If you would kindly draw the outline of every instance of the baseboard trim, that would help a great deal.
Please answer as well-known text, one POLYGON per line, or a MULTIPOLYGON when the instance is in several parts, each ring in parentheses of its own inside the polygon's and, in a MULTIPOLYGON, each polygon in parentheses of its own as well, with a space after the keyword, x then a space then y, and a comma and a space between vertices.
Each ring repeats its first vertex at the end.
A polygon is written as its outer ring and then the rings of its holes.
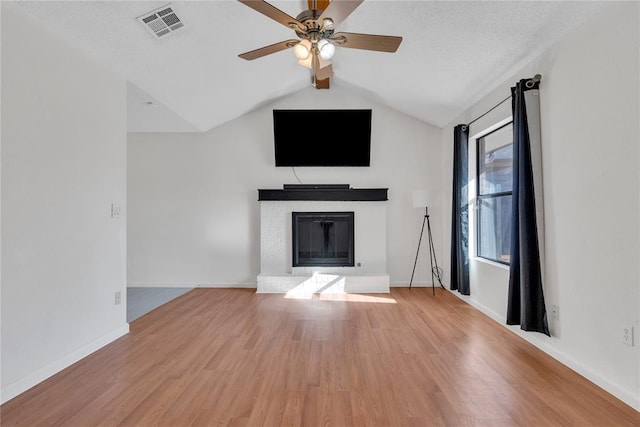
POLYGON ((124 325, 93 341, 81 348, 28 375, 22 379, 6 386, 0 392, 0 404, 3 404, 70 366, 87 356, 119 338, 125 335, 129 332, 129 324, 125 323, 124 325))
MULTIPOLYGON (((127 282, 127 288, 137 287, 150 288, 215 288, 244 288, 253 289, 257 288, 257 283, 251 282, 240 283, 218 282, 127 282)), ((396 282, 390 283, 389 287, 396 287, 400 288, 405 287, 409 287, 410 283, 409 281, 400 281, 396 282)), ((430 282, 416 282, 414 281, 411 286, 414 287, 424 287, 429 288, 434 285, 430 282)))
MULTIPOLYGON (((413 281, 415 282, 411 283, 411 287, 431 288, 433 286, 432 282, 419 282, 413 281)), ((406 287, 406 288, 410 287, 410 282, 406 281, 403 281, 399 282, 394 282, 394 283, 390 285, 390 287, 397 288, 402 288, 406 287)))
POLYGON ((150 288, 245 288, 254 289, 257 287, 257 283, 253 282, 254 283, 232 283, 226 282, 222 283, 216 282, 127 282, 127 288, 137 287, 150 288))
POLYGON ((636 410, 640 412, 640 401, 634 393, 615 384, 564 353, 559 351, 531 333, 528 333, 520 329, 519 326, 507 325, 503 317, 494 311, 479 303, 471 297, 462 295, 454 291, 447 290, 459 298, 463 300, 507 329, 519 336, 545 353, 549 355, 615 397, 636 410))

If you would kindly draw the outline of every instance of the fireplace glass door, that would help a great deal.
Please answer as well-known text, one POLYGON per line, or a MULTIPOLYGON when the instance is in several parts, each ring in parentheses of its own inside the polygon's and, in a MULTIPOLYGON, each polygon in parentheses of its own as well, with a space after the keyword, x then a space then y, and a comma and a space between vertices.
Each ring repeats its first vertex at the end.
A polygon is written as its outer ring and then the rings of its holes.
POLYGON ((293 267, 304 266, 354 266, 354 212, 292 212, 293 267))

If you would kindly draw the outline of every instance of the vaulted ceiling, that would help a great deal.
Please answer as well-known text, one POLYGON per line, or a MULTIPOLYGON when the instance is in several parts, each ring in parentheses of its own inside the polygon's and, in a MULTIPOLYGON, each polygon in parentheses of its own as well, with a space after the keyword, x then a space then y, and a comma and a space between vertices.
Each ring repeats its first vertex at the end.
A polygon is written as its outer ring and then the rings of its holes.
MULTIPOLYGON (((133 132, 174 131, 206 131, 277 99, 308 87, 311 83, 310 71, 298 65, 290 48, 250 61, 239 58, 238 54, 296 37, 294 31, 235 0, 162 2, 148 1, 24 1, 21 5, 61 37, 80 48, 128 81, 129 130, 133 132), (169 4, 185 26, 158 39, 136 19, 148 12, 169 4)), ((333 60, 333 75, 330 86, 346 88, 425 122, 442 127, 542 52, 606 6, 607 1, 393 1, 365 0, 337 27, 338 31, 399 36, 403 39, 397 51, 392 53, 338 47, 333 60)), ((269 2, 292 17, 309 8, 307 0, 269 2)))

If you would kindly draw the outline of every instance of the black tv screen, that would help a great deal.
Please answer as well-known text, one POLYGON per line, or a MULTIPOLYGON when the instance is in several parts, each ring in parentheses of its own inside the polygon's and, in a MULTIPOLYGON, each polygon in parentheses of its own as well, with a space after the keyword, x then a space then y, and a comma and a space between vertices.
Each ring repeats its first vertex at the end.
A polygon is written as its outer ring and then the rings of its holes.
POLYGON ((371 125, 372 109, 311 109, 309 110, 273 110, 275 161, 276 167, 370 167, 371 125))

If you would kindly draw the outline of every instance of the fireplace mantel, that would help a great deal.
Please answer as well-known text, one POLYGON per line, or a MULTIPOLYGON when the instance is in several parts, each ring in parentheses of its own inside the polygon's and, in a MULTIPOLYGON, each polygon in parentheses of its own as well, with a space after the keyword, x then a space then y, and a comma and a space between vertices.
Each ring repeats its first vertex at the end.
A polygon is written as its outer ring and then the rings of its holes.
POLYGON ((388 201, 387 188, 370 188, 358 189, 352 188, 347 184, 300 184, 298 185, 284 185, 282 189, 258 189, 258 201, 277 201, 296 200, 319 201, 388 201))

